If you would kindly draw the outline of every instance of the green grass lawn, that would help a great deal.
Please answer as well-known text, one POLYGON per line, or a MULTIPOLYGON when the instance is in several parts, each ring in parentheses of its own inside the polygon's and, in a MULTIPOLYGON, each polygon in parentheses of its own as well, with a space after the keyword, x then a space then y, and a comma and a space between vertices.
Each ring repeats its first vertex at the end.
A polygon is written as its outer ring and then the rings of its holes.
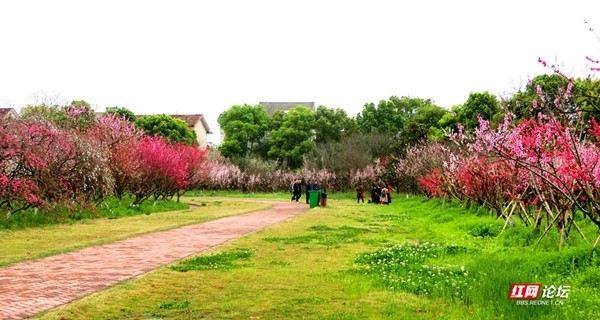
MULTIPOLYGON (((600 260, 590 244, 574 234, 567 248, 557 250, 557 238, 551 235, 536 245, 532 245, 538 238, 536 232, 519 225, 499 234, 502 225, 484 211, 466 210, 454 204, 445 204, 436 200, 426 201, 417 197, 396 197, 390 206, 358 204, 341 196, 339 200, 331 200, 326 208, 316 208, 290 220, 229 243, 197 257, 158 270, 42 315, 43 319, 600 319, 600 294, 597 289, 600 284, 600 260), (569 298, 552 300, 553 306, 523 306, 508 298, 510 285, 515 283, 540 284, 547 286, 570 286, 569 298)), ((583 232, 594 233, 593 226, 582 224, 583 232)))
POLYGON ((236 215, 270 207, 270 205, 262 203, 254 203, 228 198, 206 200, 192 197, 182 199, 193 205, 190 209, 184 210, 132 215, 131 214, 116 213, 110 218, 87 219, 66 224, 55 224, 39 227, 14 230, 0 230, 0 266, 4 266, 21 261, 72 251, 84 247, 112 242, 119 240, 146 233, 170 229, 191 224, 204 222, 230 215, 236 215))

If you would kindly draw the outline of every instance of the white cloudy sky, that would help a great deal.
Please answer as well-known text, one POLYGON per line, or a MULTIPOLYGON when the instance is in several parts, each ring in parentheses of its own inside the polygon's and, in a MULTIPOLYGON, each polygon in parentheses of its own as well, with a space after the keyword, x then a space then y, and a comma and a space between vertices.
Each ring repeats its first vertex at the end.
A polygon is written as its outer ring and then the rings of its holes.
POLYGON ((69 99, 85 99, 102 111, 106 106, 124 106, 138 113, 204 113, 212 130, 218 132, 216 120, 219 114, 234 104, 256 104, 260 101, 314 101, 318 105, 345 109, 353 116, 360 112, 364 103, 386 99, 393 95, 429 98, 446 108, 465 102, 470 92, 487 91, 500 95, 512 92, 530 77, 546 72, 537 62, 538 57, 564 65, 563 70, 577 76, 587 76, 585 55, 600 58, 600 42, 588 27, 594 27, 600 31, 600 1, 579 1, 496 0, 344 1, 306 0, 300 1, 266 0, 176 1, 50 1, 17 0, 0 2, 0 106, 18 108, 32 102, 31 94, 43 92, 69 99))

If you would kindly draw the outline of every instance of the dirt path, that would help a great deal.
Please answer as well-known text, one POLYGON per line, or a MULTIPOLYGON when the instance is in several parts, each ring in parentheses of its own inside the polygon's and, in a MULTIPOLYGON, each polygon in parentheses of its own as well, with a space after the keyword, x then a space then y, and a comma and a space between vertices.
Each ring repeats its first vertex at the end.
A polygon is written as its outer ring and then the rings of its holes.
POLYGON ((304 212, 309 208, 304 204, 285 202, 268 202, 273 204, 273 208, 243 215, 227 217, 221 219, 162 232, 153 233, 104 245, 86 248, 81 250, 17 264, 0 270, 0 319, 22 319, 70 302, 81 297, 104 289, 119 282, 144 274, 160 267, 215 246, 259 230, 304 212))

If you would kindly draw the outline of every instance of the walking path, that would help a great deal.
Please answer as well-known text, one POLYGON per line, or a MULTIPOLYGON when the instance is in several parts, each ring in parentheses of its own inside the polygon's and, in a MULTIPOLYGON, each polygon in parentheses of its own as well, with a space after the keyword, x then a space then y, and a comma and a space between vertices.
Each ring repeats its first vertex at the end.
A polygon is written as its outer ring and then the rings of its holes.
POLYGON ((268 202, 273 204, 273 208, 243 215, 228 217, 221 219, 162 232, 153 233, 105 245, 86 248, 81 250, 17 264, 0 270, 0 319, 22 319, 70 302, 81 297, 104 289, 114 284, 149 272, 157 268, 282 221, 306 211, 308 207, 299 203, 279 202, 268 202))

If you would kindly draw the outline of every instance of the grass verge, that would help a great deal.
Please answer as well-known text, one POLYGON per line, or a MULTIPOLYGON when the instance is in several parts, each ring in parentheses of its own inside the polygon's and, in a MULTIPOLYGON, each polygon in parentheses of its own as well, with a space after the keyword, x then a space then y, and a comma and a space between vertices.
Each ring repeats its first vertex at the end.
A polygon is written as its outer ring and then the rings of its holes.
POLYGON ((84 220, 101 218, 105 217, 110 219, 159 212, 181 210, 188 209, 188 203, 167 200, 153 201, 146 201, 139 205, 134 207, 130 206, 133 200, 131 197, 124 197, 121 201, 114 197, 109 197, 95 209, 85 208, 69 209, 63 206, 57 206, 53 208, 48 208, 44 211, 34 208, 19 212, 9 217, 5 215, 0 215, 0 230, 15 230, 61 224, 69 224, 84 220))
POLYGON ((232 199, 200 199, 191 197, 182 199, 193 206, 188 210, 161 212, 140 215, 83 220, 68 224, 50 225, 43 227, 0 231, 0 266, 4 266, 18 262, 71 251, 89 246, 103 244, 147 233, 171 229, 186 225, 204 222, 227 216, 241 214, 271 207, 265 203, 254 203, 232 199))

